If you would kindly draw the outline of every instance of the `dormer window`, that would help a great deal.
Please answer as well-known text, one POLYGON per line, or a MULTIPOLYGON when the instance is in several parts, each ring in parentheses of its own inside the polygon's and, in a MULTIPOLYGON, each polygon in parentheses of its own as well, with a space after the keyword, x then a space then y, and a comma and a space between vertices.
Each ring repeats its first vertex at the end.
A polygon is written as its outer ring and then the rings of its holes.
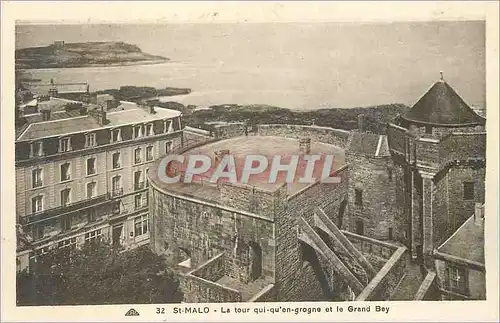
POLYGON ((33 157, 43 156, 43 143, 40 141, 36 141, 38 142, 32 142, 30 146, 30 156, 33 157))
POLYGON ((165 132, 168 133, 172 133, 174 131, 173 128, 172 120, 166 120, 165 123, 165 132))
POLYGON ((153 124, 147 124, 146 126, 146 130, 145 132, 146 136, 154 136, 153 124))
POLYGON ((61 138, 59 141, 59 152, 66 152, 71 150, 71 143, 70 138, 61 138))
POLYGON ((122 140, 121 135, 121 129, 113 129, 111 132, 111 141, 114 142, 118 142, 122 140))
POLYGON ((85 146, 88 147, 92 147, 96 146, 96 134, 94 133, 88 133, 90 134, 86 134, 85 139, 86 137, 85 146))
POLYGON ((134 126, 133 130, 133 134, 134 138, 138 138, 142 137, 142 125, 137 125, 139 126, 134 126))

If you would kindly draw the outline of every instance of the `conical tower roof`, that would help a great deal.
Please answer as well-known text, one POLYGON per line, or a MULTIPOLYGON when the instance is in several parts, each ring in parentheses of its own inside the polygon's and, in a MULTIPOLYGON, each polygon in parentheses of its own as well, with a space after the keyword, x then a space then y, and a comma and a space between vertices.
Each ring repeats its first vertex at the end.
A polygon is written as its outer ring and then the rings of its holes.
POLYGON ((425 125, 448 127, 459 127, 481 125, 485 124, 485 120, 475 113, 453 89, 448 83, 441 79, 432 86, 420 99, 402 118, 408 122, 425 125))

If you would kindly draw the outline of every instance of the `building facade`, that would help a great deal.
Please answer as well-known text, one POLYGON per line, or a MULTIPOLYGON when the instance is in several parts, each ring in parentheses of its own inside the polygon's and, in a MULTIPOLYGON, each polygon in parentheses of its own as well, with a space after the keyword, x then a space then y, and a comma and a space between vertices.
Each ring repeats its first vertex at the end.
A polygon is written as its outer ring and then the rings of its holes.
POLYGON ((74 109, 73 103, 57 97, 48 98, 58 102, 56 112, 47 108, 31 114, 20 114, 16 134, 15 150, 16 184, 16 213, 18 237, 17 256, 17 270, 28 269, 31 262, 51 248, 76 247, 99 237, 108 239, 112 244, 132 248, 149 242, 148 187, 147 173, 152 162, 182 143, 182 134, 179 111, 140 106, 129 102, 122 102, 110 109, 80 102, 78 109, 74 109))

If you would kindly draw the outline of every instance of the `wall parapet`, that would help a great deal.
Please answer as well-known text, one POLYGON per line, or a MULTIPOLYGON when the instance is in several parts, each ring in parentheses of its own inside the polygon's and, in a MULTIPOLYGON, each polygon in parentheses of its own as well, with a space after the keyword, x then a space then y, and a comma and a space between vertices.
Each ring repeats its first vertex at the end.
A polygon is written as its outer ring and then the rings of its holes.
POLYGON ((183 283, 184 287, 185 302, 200 303, 213 303, 230 302, 241 302, 242 298, 241 292, 237 290, 215 282, 225 275, 224 253, 221 253, 207 261, 185 275, 183 283))
POLYGON ((405 274, 406 270, 406 261, 407 247, 399 247, 392 255, 386 263, 356 299, 356 301, 370 301, 368 300, 379 301, 388 300, 405 274))
POLYGON ((251 298, 248 302, 265 302, 276 301, 276 292, 275 285, 273 284, 269 284, 251 298))
POLYGON ((364 254, 369 254, 384 259, 390 259, 391 255, 397 250, 398 250, 399 246, 388 242, 378 240, 368 237, 359 235, 349 231, 341 230, 341 231, 351 242, 354 246, 364 254))
POLYGON ((257 134, 261 136, 272 136, 285 137, 299 139, 303 137, 309 137, 313 141, 325 143, 345 148, 347 142, 350 134, 350 132, 346 130, 318 126, 308 125, 275 124, 261 124, 257 126, 257 134))
POLYGON ((449 133, 440 138, 433 136, 429 137, 422 133, 420 137, 416 137, 409 133, 409 131, 399 126, 390 123, 387 130, 388 136, 388 141, 391 152, 404 157, 407 162, 416 162, 419 166, 435 168, 438 171, 448 166, 455 161, 484 160, 486 155, 486 132, 459 132, 457 131, 449 133))

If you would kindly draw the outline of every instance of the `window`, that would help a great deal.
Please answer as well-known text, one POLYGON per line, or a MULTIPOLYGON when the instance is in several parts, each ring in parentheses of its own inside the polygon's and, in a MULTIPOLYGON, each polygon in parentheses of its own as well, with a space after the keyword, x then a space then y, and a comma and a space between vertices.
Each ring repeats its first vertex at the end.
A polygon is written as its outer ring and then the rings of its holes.
POLYGON ((389 236, 389 240, 392 240, 393 238, 393 228, 389 228, 389 234, 388 232, 389 236))
POLYGON ((43 156, 43 149, 42 142, 32 142, 30 146, 30 153, 31 157, 43 156))
POLYGON ((121 195, 123 192, 123 190, 121 186, 121 176, 116 176, 112 178, 112 195, 115 196, 121 195))
POLYGON ((451 291, 459 293, 465 295, 467 294, 467 273, 465 268, 456 266, 450 263, 446 269, 448 281, 448 286, 451 291))
POLYGON ((152 161, 153 159, 153 146, 150 146, 146 147, 146 161, 152 161))
POLYGON ((145 186, 148 187, 149 187, 149 180, 148 175, 149 169, 146 169, 145 172, 145 186))
POLYGON ((99 230, 92 231, 85 234, 85 242, 89 242, 92 243, 96 241, 102 236, 102 232, 100 228, 99 230))
POLYGON ((142 162, 141 153, 142 153, 141 148, 136 148, 134 151, 134 163, 137 164, 141 163, 142 162))
POLYGON ((165 132, 168 133, 172 133, 173 131, 173 127, 172 122, 171 120, 167 120, 166 122, 165 120, 165 132))
POLYGON ((358 189, 355 189, 355 205, 362 206, 363 202, 362 197, 362 190, 358 189))
POLYGON ((60 166, 61 174, 60 173, 61 178, 61 181, 65 181, 70 180, 70 165, 69 163, 65 163, 60 166))
POLYGON ((71 150, 70 142, 70 138, 61 138, 59 142, 59 152, 66 152, 71 150))
POLYGON ((34 213, 41 212, 43 209, 43 196, 39 195, 32 198, 32 213, 34 213))
POLYGON ((87 215, 87 221, 89 222, 93 222, 95 221, 97 217, 96 216, 96 210, 94 208, 90 208, 89 210, 88 208, 87 215))
POLYGON ((87 159, 87 175, 92 175, 96 173, 96 158, 91 158, 87 159))
POLYGON ((139 236, 147 233, 148 232, 149 224, 148 215, 142 215, 144 216, 139 216, 134 219, 134 234, 135 236, 139 236))
POLYGON ((138 125, 140 126, 134 126, 133 130, 133 134, 134 138, 138 138, 142 136, 142 125, 138 125))
POLYGON ((33 239, 38 240, 36 239, 40 239, 44 237, 44 228, 43 224, 39 223, 33 225, 32 230, 33 239))
POLYGON ((122 137, 121 139, 121 130, 119 129, 115 129, 111 131, 111 138, 112 142, 117 142, 121 141, 122 137))
POLYGON ((139 194, 135 196, 135 209, 140 209, 142 206, 142 194, 139 194))
POLYGON ((64 216, 62 217, 61 218, 61 230, 63 231, 67 231, 71 229, 72 227, 72 221, 71 216, 64 216))
POLYGON ((32 172, 32 187, 35 188, 40 187, 43 185, 42 180, 42 169, 34 169, 32 172))
POLYGON ((86 147, 92 147, 96 146, 96 134, 94 133, 89 133, 91 134, 86 134, 85 139, 86 139, 85 146, 86 147))
POLYGON ((112 167, 113 169, 117 169, 121 167, 120 156, 120 152, 115 152, 117 153, 113 153, 112 158, 112 167))
POLYGON ((67 189, 63 189, 60 193, 61 201, 61 206, 65 206, 70 203, 70 195, 71 189, 69 188, 65 188, 67 189))
POLYGON ((97 187, 96 182, 91 182, 87 184, 87 199, 90 199, 96 196, 97 195, 96 192, 97 187))
POLYGON ((76 237, 75 237, 73 238, 72 238, 61 241, 58 242, 58 248, 60 249, 65 248, 76 249, 76 237))
POLYGON ((170 142, 166 142, 165 145, 165 150, 167 154, 171 152, 172 150, 172 142, 168 141, 170 142))
POLYGON ((474 182, 463 182, 463 199, 466 200, 474 200, 474 182))
POLYGON ((146 136, 152 136, 154 135, 153 124, 147 124, 146 127, 146 136))
POLYGON ((134 174, 134 186, 135 190, 139 190, 144 188, 144 182, 142 179, 142 171, 136 171, 134 174))
POLYGON ((362 220, 356 220, 355 224, 356 230, 356 234, 360 235, 364 235, 364 224, 362 220))
POLYGON ((393 179, 393 171, 392 169, 388 169, 388 179, 391 183, 393 179))

